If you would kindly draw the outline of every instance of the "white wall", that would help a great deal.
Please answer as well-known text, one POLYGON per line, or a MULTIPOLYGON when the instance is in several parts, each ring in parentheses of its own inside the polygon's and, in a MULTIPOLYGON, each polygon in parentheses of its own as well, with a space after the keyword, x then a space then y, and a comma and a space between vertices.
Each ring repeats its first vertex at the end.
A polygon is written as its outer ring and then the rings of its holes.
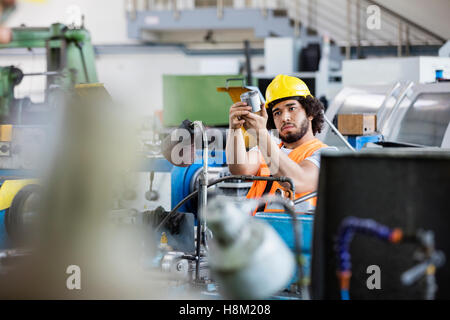
POLYGON ((388 0, 374 0, 378 3, 420 25, 441 36, 447 39, 450 39, 450 25, 449 21, 450 7, 450 0, 394 0, 396 1, 388 0))
POLYGON ((119 43, 128 43, 133 41, 127 39, 126 27, 125 0, 51 0, 29 1, 19 0, 17 3, 17 8, 5 24, 12 27, 18 26, 23 23, 29 26, 47 26, 53 23, 58 22, 65 23, 70 16, 69 10, 71 6, 78 6, 85 17, 85 26, 91 33, 94 44, 119 43))

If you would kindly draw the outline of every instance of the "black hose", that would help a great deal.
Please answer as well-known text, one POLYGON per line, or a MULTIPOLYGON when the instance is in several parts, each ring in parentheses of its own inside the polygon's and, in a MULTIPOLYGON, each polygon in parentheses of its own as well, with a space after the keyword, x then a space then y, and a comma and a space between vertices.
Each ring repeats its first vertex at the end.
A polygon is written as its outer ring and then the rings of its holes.
MULTIPOLYGON (((290 184, 292 192, 295 196, 295 186, 291 178, 287 177, 269 177, 255 176, 235 175, 231 175, 217 179, 213 181, 208 184, 208 188, 217 184, 224 181, 230 180, 237 179, 245 181, 257 180, 262 181, 273 181, 286 182, 290 184)), ((183 199, 170 211, 156 228, 155 231, 158 231, 168 220, 180 207, 193 198, 198 195, 198 189, 187 196, 183 199)))
MULTIPOLYGON (((221 182, 229 180, 237 179, 245 181, 257 180, 262 181, 271 181, 286 182, 290 184, 294 196, 295 198, 295 186, 292 179, 288 177, 269 177, 255 176, 235 175, 231 175, 217 179, 209 183, 207 187, 210 187, 221 182)), ((198 195, 198 189, 187 196, 183 199, 170 211, 156 228, 155 231, 158 231, 179 208, 188 201, 198 195)), ((200 244, 201 237, 200 226, 201 225, 197 224, 197 233, 196 254, 195 258, 196 262, 196 281, 199 282, 200 250, 200 244)), ((296 223, 294 223, 294 229, 295 227, 296 223)))

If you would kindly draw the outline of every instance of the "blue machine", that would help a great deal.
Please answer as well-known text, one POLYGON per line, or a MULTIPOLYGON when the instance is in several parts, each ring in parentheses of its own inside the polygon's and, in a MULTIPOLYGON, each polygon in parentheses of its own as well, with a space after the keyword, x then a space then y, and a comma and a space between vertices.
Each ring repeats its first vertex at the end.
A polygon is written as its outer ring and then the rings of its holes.
MULTIPOLYGON (((292 251, 295 251, 295 246, 292 219, 287 213, 268 213, 261 212, 256 213, 255 218, 259 219, 266 222, 272 226, 292 251)), ((301 238, 301 244, 302 254, 305 258, 305 274, 309 276, 310 274, 311 255, 313 231, 314 216, 302 214, 297 216, 301 238)))
POLYGON ((4 223, 6 210, 0 210, 0 250, 4 249, 8 249, 10 247, 9 238, 7 234, 5 225, 4 223))
POLYGON ((357 136, 348 136, 348 142, 358 151, 362 149, 367 143, 378 142, 383 140, 383 136, 380 134, 375 134, 377 135, 357 136))
MULTIPOLYGON (((201 157, 201 153, 199 153, 196 162, 190 166, 186 167, 177 167, 173 166, 169 171, 167 165, 171 166, 169 162, 165 160, 160 160, 168 162, 165 164, 154 162, 151 166, 146 166, 146 171, 162 171, 158 169, 164 169, 165 172, 171 172, 171 207, 175 207, 178 203, 192 192, 192 180, 195 179, 197 173, 202 169, 203 161, 201 157)), ((292 251, 295 249, 292 219, 287 213, 268 213, 260 212, 255 215, 255 218, 264 221, 273 227, 292 251)), ((305 259, 305 266, 304 271, 306 276, 310 275, 311 252, 314 216, 303 214, 298 216, 298 222, 300 225, 300 229, 302 248, 302 254, 305 259)), ((208 160, 209 167, 226 167, 225 152, 220 150, 221 154, 215 154, 213 149, 208 160)), ((188 212, 197 213, 197 208, 190 201, 180 207, 180 212, 188 212)), ((292 279, 291 283, 297 280, 296 276, 292 279)))
MULTIPOLYGON (((178 203, 192 192, 191 187, 192 179, 194 179, 197 172, 203 168, 203 161, 201 157, 201 153, 197 153, 197 160, 191 165, 187 167, 176 167, 174 166, 171 172, 171 205, 173 209, 178 203)), ((226 167, 226 160, 225 151, 217 151, 213 150, 209 152, 208 167, 226 167)), ((188 202, 181 207, 180 208, 179 212, 190 212, 197 213, 197 208, 192 206, 191 202, 188 202)))

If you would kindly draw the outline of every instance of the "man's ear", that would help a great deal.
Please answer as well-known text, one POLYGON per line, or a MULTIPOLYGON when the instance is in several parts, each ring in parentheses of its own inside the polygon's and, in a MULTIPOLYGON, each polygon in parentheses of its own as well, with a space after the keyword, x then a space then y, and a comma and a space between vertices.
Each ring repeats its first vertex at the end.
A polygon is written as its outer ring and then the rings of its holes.
POLYGON ((315 118, 313 116, 309 116, 308 119, 309 120, 311 121, 315 118))

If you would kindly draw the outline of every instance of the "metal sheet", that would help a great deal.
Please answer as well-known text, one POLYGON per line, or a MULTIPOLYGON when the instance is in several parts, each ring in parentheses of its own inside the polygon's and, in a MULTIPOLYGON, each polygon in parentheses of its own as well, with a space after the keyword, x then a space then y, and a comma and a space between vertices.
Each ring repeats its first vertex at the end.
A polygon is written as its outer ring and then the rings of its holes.
MULTIPOLYGON (((450 83, 415 84, 411 83, 398 83, 392 86, 381 85, 352 87, 344 88, 336 97, 326 114, 329 119, 334 119, 338 114, 359 113, 373 113, 377 115, 377 132, 383 135, 384 140, 436 147, 450 147, 450 134, 448 130, 450 119, 450 83)), ((330 145, 345 148, 343 144, 329 128, 324 128, 323 133, 318 137, 330 145)))
POLYGON ((396 141, 419 144, 429 146, 441 147, 445 133, 450 121, 450 92, 445 93, 428 93, 420 94, 416 100, 411 104, 406 112, 404 117, 398 125, 398 132, 394 137, 396 141))

